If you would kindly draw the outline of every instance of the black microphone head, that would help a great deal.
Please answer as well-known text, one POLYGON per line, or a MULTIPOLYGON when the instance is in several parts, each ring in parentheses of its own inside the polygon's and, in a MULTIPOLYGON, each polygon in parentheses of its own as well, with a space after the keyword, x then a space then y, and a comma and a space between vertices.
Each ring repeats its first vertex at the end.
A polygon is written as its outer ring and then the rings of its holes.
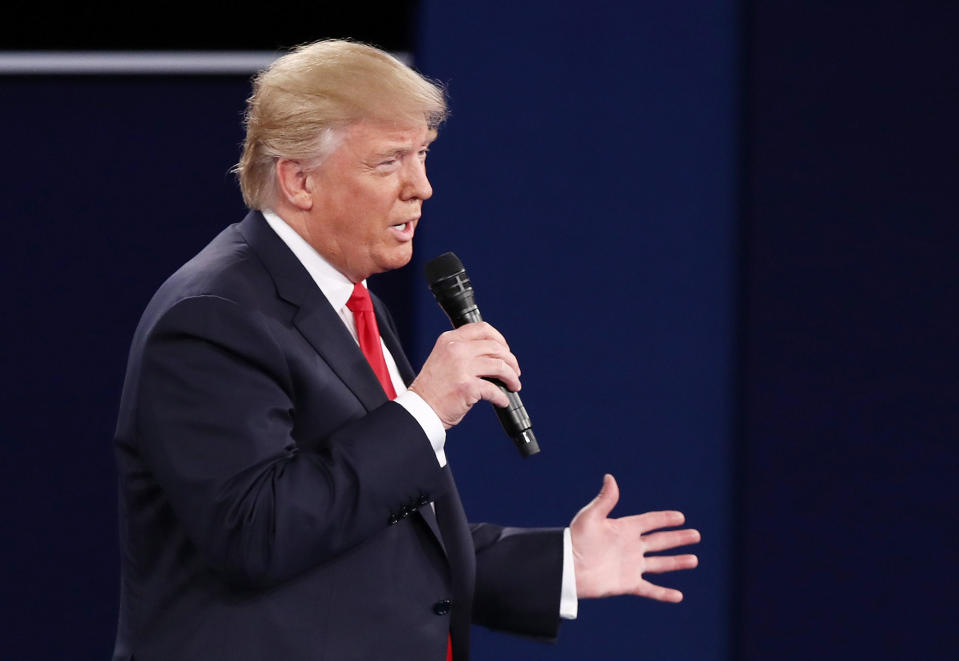
POLYGON ((430 261, 424 266, 429 288, 455 328, 464 324, 481 320, 481 316, 474 300, 474 295, 471 283, 459 258, 453 252, 447 252, 430 261))
POLYGON ((446 252, 431 260, 425 266, 425 273, 427 281, 431 285, 445 279, 453 276, 458 273, 465 272, 465 268, 459 258, 452 252, 446 252))

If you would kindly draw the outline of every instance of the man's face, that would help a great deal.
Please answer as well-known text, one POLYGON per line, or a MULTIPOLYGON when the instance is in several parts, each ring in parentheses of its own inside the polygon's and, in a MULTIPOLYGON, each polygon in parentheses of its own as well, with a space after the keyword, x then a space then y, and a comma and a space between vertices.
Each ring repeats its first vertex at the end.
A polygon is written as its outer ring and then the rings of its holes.
POLYGON ((341 143, 319 168, 308 175, 308 185, 313 204, 306 227, 307 241, 340 271, 356 283, 370 275, 404 266, 412 258, 412 239, 421 214, 422 203, 433 194, 426 175, 425 162, 429 145, 436 134, 424 125, 401 128, 383 123, 360 122, 349 127, 341 143))

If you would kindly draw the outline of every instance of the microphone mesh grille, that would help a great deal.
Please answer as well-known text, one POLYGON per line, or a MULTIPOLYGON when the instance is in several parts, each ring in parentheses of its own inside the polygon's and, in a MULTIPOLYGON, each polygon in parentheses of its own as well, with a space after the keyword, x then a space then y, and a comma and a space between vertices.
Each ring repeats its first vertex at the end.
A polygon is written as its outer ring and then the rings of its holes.
POLYGON ((425 275, 428 283, 432 284, 466 270, 459 258, 452 252, 446 252, 431 260, 425 266, 425 275))

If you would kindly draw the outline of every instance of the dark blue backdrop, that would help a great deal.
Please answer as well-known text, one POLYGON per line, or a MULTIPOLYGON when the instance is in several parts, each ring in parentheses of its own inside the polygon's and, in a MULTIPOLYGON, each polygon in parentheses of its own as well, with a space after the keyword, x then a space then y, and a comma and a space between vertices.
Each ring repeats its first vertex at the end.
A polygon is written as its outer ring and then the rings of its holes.
POLYGON ((941 659, 954 657, 959 527, 955 482, 959 472, 959 358, 957 312, 959 222, 959 77, 959 7, 954 2, 756 2, 750 14, 746 128, 744 381, 743 528, 741 659, 941 659))
POLYGON ((116 481, 111 442, 127 348, 141 310, 166 276, 244 209, 229 171, 242 136, 238 116, 249 87, 245 80, 200 78, 10 78, 2 80, 0 124, 5 127, 4 194, 0 199, 4 253, 0 269, 4 287, 2 396, 4 457, 2 461, 4 608, 0 656, 9 659, 108 659, 115 628, 118 588, 116 481))
MULTIPOLYGON (((524 398, 543 448, 542 455, 520 463, 489 411, 475 411, 452 437, 450 455, 468 512, 479 519, 561 524, 597 492, 603 472, 613 472, 622 487, 621 513, 678 507, 702 530, 701 567, 692 574, 665 580, 686 590, 687 602, 677 607, 625 599, 581 604, 580 621, 565 624, 556 649, 498 635, 476 636, 478 658, 620 658, 639 648, 646 659, 726 659, 729 655, 732 430, 735 393, 734 360, 737 145, 737 15, 734 3, 701 3, 681 8, 664 2, 628 8, 607 2, 553 12, 545 3, 515 3, 510 13, 477 5, 425 2, 417 60, 425 72, 448 83, 454 113, 430 155, 435 195, 427 206, 418 247, 420 258, 454 249, 469 269, 484 316, 506 334, 524 369, 524 398)), ((418 287, 417 349, 423 356, 446 321, 423 287, 418 287)))
MULTIPOLYGON (((623 598, 581 604, 580 621, 564 625, 558 647, 477 632, 477 658, 627 658, 668 659, 945 658, 950 650, 957 550, 955 429, 959 428, 955 337, 957 180, 956 11, 938 3, 873 3, 868 11, 835 3, 771 1, 740 8, 737 2, 647 3, 517 3, 508 11, 422 2, 416 59, 420 69, 448 84, 454 113, 430 157, 435 196, 427 205, 413 266, 372 285, 388 292, 415 359, 423 358, 446 321, 421 284, 420 264, 441 251, 454 249, 469 267, 485 316, 507 334, 524 367, 525 395, 544 453, 521 462, 487 410, 476 410, 450 438, 450 456, 472 517, 522 524, 562 524, 594 494, 605 470, 620 478, 623 512, 676 506, 703 532, 700 569, 665 581, 686 590, 687 602, 672 607, 623 598)), ((237 158, 247 80, 235 78, 7 78, 0 79, 0 126, 5 126, 3 176, 3 403, 4 618, 0 654, 11 659, 103 659, 112 645, 117 589, 115 482, 110 443, 128 341, 144 303, 161 280, 243 210, 229 167, 237 158)))

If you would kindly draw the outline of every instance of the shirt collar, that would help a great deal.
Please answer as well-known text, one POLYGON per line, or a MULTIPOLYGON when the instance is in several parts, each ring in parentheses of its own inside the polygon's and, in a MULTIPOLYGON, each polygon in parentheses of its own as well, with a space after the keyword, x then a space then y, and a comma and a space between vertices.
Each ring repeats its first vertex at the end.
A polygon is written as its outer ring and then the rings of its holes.
MULTIPOLYGON (((333 266, 287 223, 273 211, 264 209, 262 213, 268 224, 299 260, 335 310, 339 310, 344 307, 352 294, 354 287, 353 282, 333 266)), ((362 284, 367 285, 365 279, 362 284)))

